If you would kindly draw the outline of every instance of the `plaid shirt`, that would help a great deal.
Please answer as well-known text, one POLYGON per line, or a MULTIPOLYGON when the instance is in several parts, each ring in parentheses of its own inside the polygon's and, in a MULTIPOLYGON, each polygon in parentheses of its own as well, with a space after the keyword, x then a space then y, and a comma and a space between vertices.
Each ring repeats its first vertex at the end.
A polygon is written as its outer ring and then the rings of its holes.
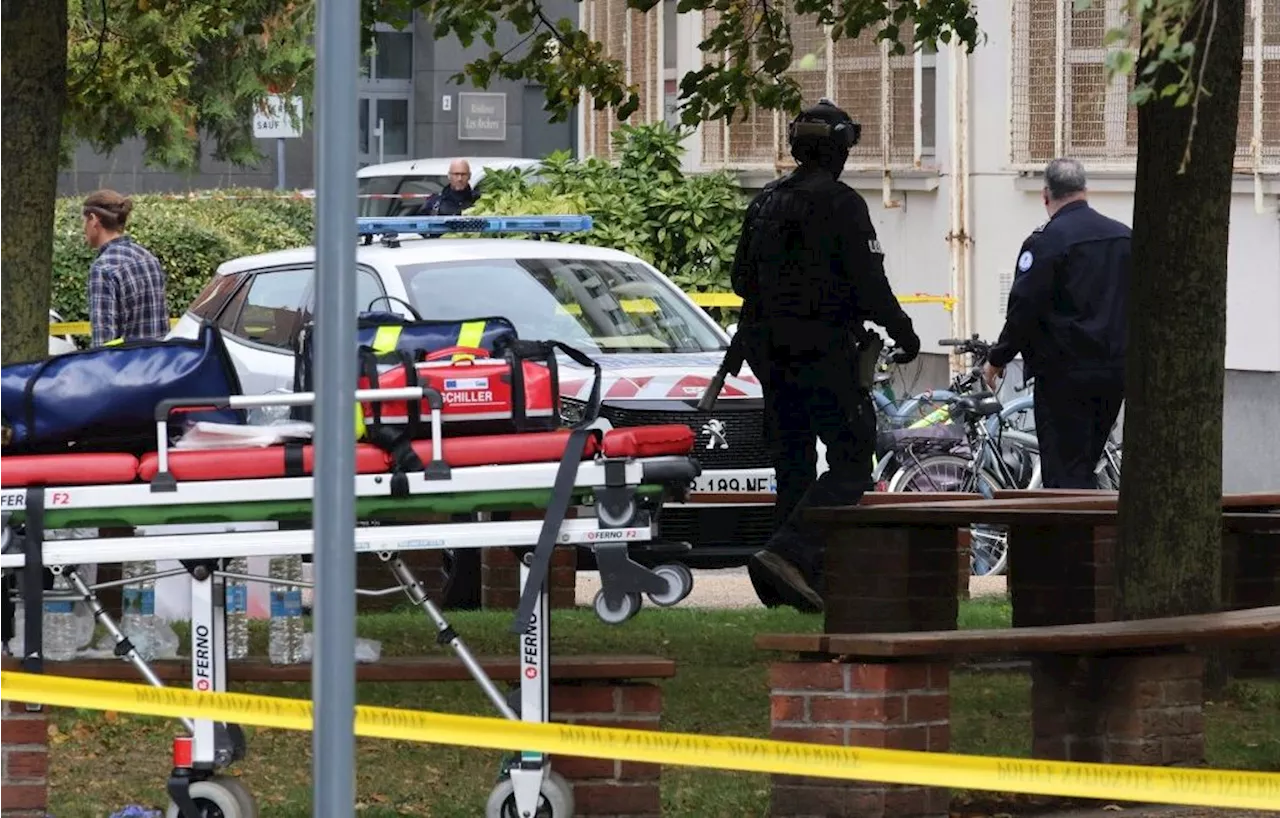
POLYGON ((163 338, 170 330, 165 290, 166 276, 158 258, 126 235, 102 245, 89 271, 89 305, 93 347, 121 338, 130 341, 163 338))

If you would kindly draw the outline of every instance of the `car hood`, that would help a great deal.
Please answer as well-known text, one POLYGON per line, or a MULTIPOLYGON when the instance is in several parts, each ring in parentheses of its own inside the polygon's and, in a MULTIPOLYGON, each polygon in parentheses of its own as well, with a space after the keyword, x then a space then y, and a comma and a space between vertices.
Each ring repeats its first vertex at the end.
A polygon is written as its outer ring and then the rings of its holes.
MULTIPOLYGON (((601 354, 594 357, 602 369, 601 398, 634 401, 691 401, 699 399, 716 373, 723 359, 723 352, 706 353, 646 354, 601 354)), ((585 401, 589 398, 593 382, 592 371, 563 357, 558 360, 560 372, 560 390, 562 397, 585 401)), ((719 397, 723 400, 761 398, 761 386, 745 363, 738 376, 728 375, 719 397)))

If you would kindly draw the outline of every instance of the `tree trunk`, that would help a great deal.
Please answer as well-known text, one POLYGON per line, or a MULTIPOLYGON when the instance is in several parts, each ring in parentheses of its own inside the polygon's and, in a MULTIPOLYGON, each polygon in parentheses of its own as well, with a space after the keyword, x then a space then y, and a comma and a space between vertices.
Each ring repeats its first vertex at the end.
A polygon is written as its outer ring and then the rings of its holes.
POLYGON ((67 94, 66 71, 68 20, 67 0, 3 0, 2 65, 0 160, 0 222, 4 223, 0 246, 0 260, 4 273, 4 297, 0 302, 0 360, 5 363, 48 356, 48 332, 53 246, 53 227, 62 119, 67 94))
MULTIPOLYGON (((1241 81, 1245 0, 1206 0, 1186 27, 1187 37, 1196 37, 1193 78, 1202 75, 1206 94, 1199 98, 1189 162, 1179 173, 1192 123, 1193 106, 1175 107, 1171 98, 1153 100, 1138 108, 1138 141, 1124 433, 1125 463, 1119 502, 1120 543, 1117 556, 1118 614, 1122 619, 1214 611, 1220 603, 1222 459, 1222 415, 1225 368, 1228 228, 1241 81)), ((1165 72, 1155 88, 1176 78, 1165 72)), ((1140 57, 1139 76, 1146 62, 1140 57)))

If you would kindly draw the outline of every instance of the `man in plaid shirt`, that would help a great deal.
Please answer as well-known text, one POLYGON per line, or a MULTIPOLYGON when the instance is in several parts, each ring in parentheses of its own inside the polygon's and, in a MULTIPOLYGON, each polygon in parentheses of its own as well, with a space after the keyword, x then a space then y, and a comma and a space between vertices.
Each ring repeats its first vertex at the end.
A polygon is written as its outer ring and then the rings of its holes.
POLYGON ((89 272, 89 306, 93 347, 117 340, 132 341, 163 338, 170 329, 166 299, 166 275, 159 261, 152 253, 122 233, 133 205, 131 199, 111 190, 101 190, 90 195, 83 204, 84 230, 85 241, 98 252, 89 272))

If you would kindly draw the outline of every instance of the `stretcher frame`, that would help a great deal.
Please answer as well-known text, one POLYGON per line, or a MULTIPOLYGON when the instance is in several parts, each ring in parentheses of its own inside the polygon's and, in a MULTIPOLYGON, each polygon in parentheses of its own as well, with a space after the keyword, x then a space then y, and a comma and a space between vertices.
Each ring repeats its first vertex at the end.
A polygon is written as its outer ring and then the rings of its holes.
MULTIPOLYGON (((602 581, 595 612, 606 621, 617 625, 636 613, 642 592, 658 605, 675 605, 692 591, 692 575, 680 564, 649 569, 631 559, 629 546, 657 539, 655 495, 689 483, 700 470, 688 456, 578 458, 571 481, 565 481, 569 461, 451 469, 443 460, 440 396, 427 386, 389 390, 356 390, 356 400, 426 400, 432 411, 432 462, 400 484, 396 500, 448 493, 572 487, 568 495, 554 490, 545 515, 555 515, 555 497, 591 495, 595 505, 574 507, 593 515, 567 519, 562 508, 552 534, 548 520, 368 526, 355 530, 355 552, 378 554, 408 598, 432 620, 438 643, 450 647, 504 718, 534 722, 549 721, 549 595, 547 585, 550 550, 560 544, 589 545, 595 554, 602 581), (404 551, 487 547, 525 548, 518 563, 522 606, 514 628, 522 669, 517 697, 504 696, 398 554, 404 551)), ((75 599, 84 601, 115 641, 115 654, 133 665, 152 686, 164 685, 98 601, 95 591, 122 581, 88 586, 75 569, 80 564, 178 559, 191 579, 191 683, 194 690, 221 692, 227 690, 226 579, 282 584, 273 578, 227 572, 222 561, 237 557, 314 554, 313 530, 247 531, 217 533, 44 540, 46 519, 96 509, 125 509, 145 505, 212 507, 264 501, 313 499, 314 476, 270 478, 265 480, 177 481, 168 471, 167 416, 174 407, 211 405, 202 401, 168 401, 157 408, 157 475, 148 483, 76 486, 36 486, 0 490, 0 505, 5 517, 0 567, 7 571, 39 565, 68 578, 75 599), (23 535, 14 537, 10 526, 21 518, 23 535)), ((196 818, 200 813, 191 795, 192 783, 218 779, 253 816, 252 798, 236 778, 220 778, 217 771, 245 757, 245 739, 238 725, 182 718, 190 735, 175 738, 173 771, 166 786, 178 816, 196 818)), ((542 753, 518 752, 502 767, 518 812, 534 815, 548 785, 571 793, 542 753)), ((354 482, 357 498, 393 498, 389 474, 357 474, 354 482)), ((31 610, 41 610, 45 599, 68 595, 46 593, 42 571, 23 572, 22 595, 31 610)), ((229 408, 313 402, 314 393, 225 398, 229 408)), ((29 671, 43 670, 39 630, 22 661, 29 671)), ((574 448, 577 433, 610 429, 605 420, 572 431, 566 450, 574 448)), ((160 570, 129 582, 181 573, 160 570)))

